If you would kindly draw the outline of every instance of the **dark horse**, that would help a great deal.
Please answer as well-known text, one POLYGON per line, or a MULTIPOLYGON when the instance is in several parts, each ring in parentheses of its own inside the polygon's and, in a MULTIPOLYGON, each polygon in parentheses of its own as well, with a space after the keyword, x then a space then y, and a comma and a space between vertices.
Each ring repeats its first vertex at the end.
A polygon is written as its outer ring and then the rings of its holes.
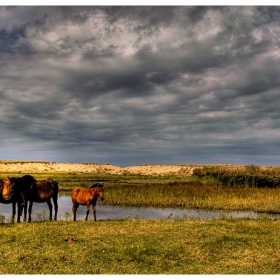
POLYGON ((91 204, 94 216, 94 221, 96 221, 96 204, 98 197, 102 200, 104 199, 104 191, 103 184, 97 183, 87 189, 81 188, 76 188, 72 191, 71 195, 73 206, 72 205, 73 216, 73 220, 76 221, 76 212, 80 204, 82 205, 86 205, 86 216, 85 220, 87 221, 90 207, 91 204))
POLYGON ((10 178, 9 180, 15 182, 15 188, 17 193, 20 193, 23 199, 24 213, 24 219, 26 222, 27 210, 27 204, 29 200, 28 215, 29 213, 28 219, 29 223, 31 221, 31 217, 33 202, 40 203, 47 202, 50 212, 49 219, 52 220, 52 208, 51 197, 53 200, 55 212, 54 216, 54 220, 57 220, 57 214, 58 206, 57 202, 58 194, 58 183, 51 179, 38 181, 30 175, 26 175, 20 178, 10 178))
POLYGON ((14 221, 14 219, 16 212, 16 203, 18 207, 17 223, 18 222, 20 222, 20 217, 22 213, 23 200, 21 195, 20 194, 12 195, 14 194, 10 192, 10 189, 14 187, 14 182, 13 182, 9 180, 4 180, 0 179, 0 203, 7 204, 13 203, 12 204, 12 221, 14 221))

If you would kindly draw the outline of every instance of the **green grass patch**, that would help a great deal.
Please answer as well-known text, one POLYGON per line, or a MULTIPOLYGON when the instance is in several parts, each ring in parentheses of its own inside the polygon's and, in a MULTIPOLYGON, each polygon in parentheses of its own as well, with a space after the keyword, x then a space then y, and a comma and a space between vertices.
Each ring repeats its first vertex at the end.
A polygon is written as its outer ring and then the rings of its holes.
POLYGON ((76 222, 40 222, 36 223, 6 224, 0 226, 0 235, 1 241, 0 252, 1 256, 0 269, 1 274, 278 274, 280 267, 280 250, 279 235, 280 225, 279 221, 258 220, 182 221, 127 220, 123 221, 76 222))

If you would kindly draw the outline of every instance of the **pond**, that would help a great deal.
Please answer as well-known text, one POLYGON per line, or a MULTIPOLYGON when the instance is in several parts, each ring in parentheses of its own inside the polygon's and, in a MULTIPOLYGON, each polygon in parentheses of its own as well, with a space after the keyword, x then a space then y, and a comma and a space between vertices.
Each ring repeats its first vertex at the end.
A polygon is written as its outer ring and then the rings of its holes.
MULTIPOLYGON (((125 207, 101 205, 97 203, 96 208, 96 212, 97 220, 106 220, 131 219, 161 219, 176 220, 180 219, 189 220, 194 220, 201 219, 205 220, 209 219, 234 218, 247 218, 256 219, 261 217, 264 215, 250 211, 232 211, 228 212, 222 211, 209 211, 192 209, 170 208, 138 207, 125 207)), ((72 202, 70 196, 62 195, 58 197, 58 220, 67 220, 72 219, 72 202)), ((32 211, 32 221, 38 221, 48 217, 49 211, 47 203, 34 203, 32 211)), ((6 221, 11 217, 12 209, 12 204, 0 204, 0 214, 5 216, 6 221)), ((77 211, 77 220, 81 221, 85 219, 86 211, 86 207, 81 205, 80 205, 77 211)), ((275 219, 279 219, 280 215, 276 214, 264 214, 268 218, 275 219)), ((90 212, 88 220, 93 220, 92 208, 90 208, 90 212)))

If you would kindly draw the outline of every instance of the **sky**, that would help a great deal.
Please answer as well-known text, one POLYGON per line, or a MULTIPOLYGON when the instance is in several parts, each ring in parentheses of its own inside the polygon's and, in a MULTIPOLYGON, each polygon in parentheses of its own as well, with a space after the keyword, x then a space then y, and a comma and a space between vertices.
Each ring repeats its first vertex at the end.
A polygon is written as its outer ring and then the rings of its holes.
POLYGON ((0 6, 0 160, 43 160, 61 162, 90 162, 125 166, 143 164, 205 164, 210 163, 250 165, 280 165, 280 6, 101 6, 0 6))

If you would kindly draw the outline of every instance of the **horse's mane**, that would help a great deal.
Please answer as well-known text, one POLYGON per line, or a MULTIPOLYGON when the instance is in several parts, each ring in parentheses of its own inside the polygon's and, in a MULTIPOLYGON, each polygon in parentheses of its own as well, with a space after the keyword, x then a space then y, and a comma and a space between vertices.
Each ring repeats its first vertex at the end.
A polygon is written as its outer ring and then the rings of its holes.
POLYGON ((12 178, 8 177, 8 181, 9 180, 15 183, 16 182, 17 182, 22 178, 18 177, 10 177, 12 178))
POLYGON ((21 177, 21 179, 28 180, 29 182, 29 180, 33 181, 37 181, 33 176, 29 175, 23 175, 25 176, 21 177))
POLYGON ((91 188, 102 187, 103 189, 104 186, 105 185, 100 183, 96 183, 91 186, 87 188, 91 188))
POLYGON ((33 176, 29 175, 25 175, 22 177, 8 177, 8 180, 13 182, 15 184, 34 183, 37 181, 33 176))

